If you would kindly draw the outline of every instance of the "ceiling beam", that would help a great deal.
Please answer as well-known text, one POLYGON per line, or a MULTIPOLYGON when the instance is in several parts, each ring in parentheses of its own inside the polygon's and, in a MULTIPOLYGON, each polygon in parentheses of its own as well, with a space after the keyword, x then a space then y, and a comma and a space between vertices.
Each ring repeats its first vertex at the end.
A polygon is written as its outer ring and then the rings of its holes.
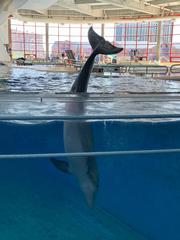
POLYGON ((78 5, 80 4, 76 4, 75 5, 74 0, 59 0, 57 3, 61 6, 67 9, 73 10, 78 12, 84 14, 94 17, 103 17, 103 10, 92 10, 91 6, 87 5, 89 4, 78 5))
POLYGON ((169 6, 168 9, 169 9, 176 12, 180 10, 180 5, 176 6, 169 6))
POLYGON ((178 4, 178 0, 153 0, 149 3, 156 5, 161 4, 165 5, 169 3, 177 2, 178 4))
POLYGON ((48 13, 48 11, 46 10, 35 10, 36 12, 43 15, 47 15, 48 13))
POLYGON ((8 9, 13 0, 1 0, 0 7, 0 11, 8 11, 8 9))
POLYGON ((46 10, 65 10, 67 9, 59 5, 53 5, 51 6, 46 10))
MULTIPOLYGON (((58 23, 56 22, 63 23, 75 23, 79 24, 92 23, 129 23, 130 21, 133 22, 157 21, 172 20, 173 18, 173 16, 158 16, 160 17, 152 16, 142 17, 142 18, 138 16, 134 17, 134 18, 130 16, 126 18, 122 17, 115 17, 114 19, 110 18, 106 18, 100 19, 102 18, 97 19, 89 17, 82 18, 78 17, 79 18, 67 17, 65 16, 60 18, 58 17, 49 17, 51 18, 41 15, 39 15, 35 17, 34 16, 22 15, 24 16, 20 15, 16 18, 23 21, 39 21, 47 23, 47 22, 58 23)), ((179 16, 175 16, 176 19, 180 19, 180 14, 179 16)))
POLYGON ((97 0, 100 2, 109 3, 107 4, 112 4, 118 7, 129 9, 141 12, 152 15, 159 15, 161 12, 162 11, 158 8, 154 6, 145 5, 143 1, 140 1, 138 2, 134 0, 108 0, 110 1, 106 0, 97 0))
POLYGON ((97 0, 75 0, 75 2, 74 0, 75 4, 88 4, 97 3, 97 0))
MULTIPOLYGON (((59 16, 68 16, 79 17, 79 13, 72 10, 66 10, 68 9, 64 10, 48 10, 48 15, 49 17, 52 16, 50 17, 59 16)), ((84 15, 80 16, 83 17, 83 16, 84 15)), ((85 14, 84 16, 86 16, 85 14)))
POLYGON ((125 9, 119 9, 115 10, 107 10, 106 13, 109 17, 119 16, 120 17, 125 15, 129 16, 128 15, 132 17, 133 16, 138 16, 136 15, 140 16, 144 15, 144 13, 131 10, 125 9))
POLYGON ((0 24, 2 24, 7 21, 8 17, 8 16, 13 14, 13 16, 16 16, 17 14, 17 9, 23 5, 27 0, 0 0, 0 24))
POLYGON ((15 9, 16 10, 20 8, 25 4, 26 4, 27 0, 13 0, 11 5, 10 5, 9 9, 15 9))
POLYGON ((28 14, 26 15, 43 15, 47 16, 48 15, 48 11, 44 10, 40 11, 42 10, 25 9, 19 9, 16 11, 20 14, 24 15, 28 14))
POLYGON ((56 4, 57 0, 12 0, 14 1, 21 2, 19 1, 24 1, 24 2, 23 6, 21 3, 21 7, 16 8, 18 9, 31 9, 36 11, 37 10, 41 10, 39 11, 46 9, 54 4, 56 4))
POLYGON ((95 5, 91 6, 92 10, 102 9, 105 10, 113 10, 122 9, 122 7, 114 6, 116 5, 112 5, 106 4, 108 5, 95 5))

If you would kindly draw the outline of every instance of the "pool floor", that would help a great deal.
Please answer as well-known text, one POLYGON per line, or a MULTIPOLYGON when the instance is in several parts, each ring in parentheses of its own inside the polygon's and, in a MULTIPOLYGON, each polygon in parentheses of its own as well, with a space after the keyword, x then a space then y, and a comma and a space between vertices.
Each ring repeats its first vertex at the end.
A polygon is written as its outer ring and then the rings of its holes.
POLYGON ((1 160, 0 165, 0 179, 1 183, 0 188, 1 195, 0 202, 0 239, 7 240, 29 240, 33 239, 44 240, 78 240, 120 240, 140 240, 144 239, 135 232, 129 227, 123 224, 111 215, 100 209, 89 209, 86 205, 83 198, 76 189, 70 188, 67 182, 63 181, 59 181, 59 172, 56 177, 56 171, 53 166, 47 162, 44 165, 44 160, 32 163, 32 160, 1 160), (54 179, 50 173, 54 172, 54 179))

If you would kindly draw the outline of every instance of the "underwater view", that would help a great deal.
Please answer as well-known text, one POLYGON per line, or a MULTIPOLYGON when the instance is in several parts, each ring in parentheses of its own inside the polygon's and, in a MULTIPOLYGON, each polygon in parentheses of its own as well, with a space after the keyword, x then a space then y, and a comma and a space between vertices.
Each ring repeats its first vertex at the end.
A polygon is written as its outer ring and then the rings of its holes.
MULTIPOLYGON (((44 123, 27 124, 11 122, 0 122, 1 163, 0 174, 1 183, 0 187, 1 193, 0 205, 1 211, 0 230, 2 239, 80 239, 105 239, 109 240, 122 239, 127 240, 138 239, 172 239, 179 239, 180 193, 179 183, 180 175, 179 153, 140 154, 126 154, 113 156, 109 155, 95 156, 98 169, 99 184, 93 209, 88 207, 85 196, 81 190, 76 177, 62 172, 53 164, 49 157, 28 156, 19 158, 19 154, 39 154, 64 153, 63 128, 63 121, 53 121, 44 123), (9 154, 13 154, 15 158, 8 158, 9 154)), ((151 149, 170 149, 179 148, 179 141, 180 121, 155 123, 145 122, 94 121, 90 122, 93 133, 93 152, 124 151, 151 149)), ((66 161, 66 157, 55 157, 61 161, 66 161)))
POLYGON ((0 178, 1 182, 0 187, 1 194, 0 203, 0 239, 5 240, 29 240, 33 239, 44 240, 157 240, 179 240, 180 204, 180 161, 179 163, 180 149, 179 133, 180 129, 179 112, 180 107, 178 94, 180 83, 176 81, 160 80, 131 76, 97 76, 92 74, 89 84, 88 94, 80 96, 67 93, 78 74, 45 72, 28 69, 9 68, 1 72, 0 79, 0 178), (77 149, 79 145, 83 146, 82 151, 77 149), (146 96, 140 96, 146 91, 146 96))

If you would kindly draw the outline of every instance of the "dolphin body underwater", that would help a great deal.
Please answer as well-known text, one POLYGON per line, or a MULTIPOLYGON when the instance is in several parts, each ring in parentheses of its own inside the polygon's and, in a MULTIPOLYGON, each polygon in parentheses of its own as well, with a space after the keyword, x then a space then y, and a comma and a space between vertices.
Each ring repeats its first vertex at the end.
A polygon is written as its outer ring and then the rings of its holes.
MULTIPOLYGON (((87 203, 89 207, 93 207, 99 183, 99 175, 95 156, 79 156, 77 157, 68 157, 68 161, 61 161, 54 158, 50 158, 51 162, 53 163, 56 168, 64 172, 72 174, 78 179, 81 189, 85 196, 87 203)), ((96 55, 101 54, 107 55, 108 54, 113 54, 121 52, 124 48, 119 48, 114 46, 109 42, 95 32, 91 26, 88 32, 88 38, 91 45, 93 51, 84 65, 81 71, 74 82, 71 89, 70 93, 80 94, 87 92, 88 84, 90 76, 93 66, 96 55)), ((69 120, 64 122, 64 148, 67 153, 78 152, 89 152, 93 151, 93 135, 90 122, 83 120, 69 120)), ((84 101, 78 102, 74 101, 66 104, 66 109, 68 114, 75 115, 82 115, 84 112, 84 101)))

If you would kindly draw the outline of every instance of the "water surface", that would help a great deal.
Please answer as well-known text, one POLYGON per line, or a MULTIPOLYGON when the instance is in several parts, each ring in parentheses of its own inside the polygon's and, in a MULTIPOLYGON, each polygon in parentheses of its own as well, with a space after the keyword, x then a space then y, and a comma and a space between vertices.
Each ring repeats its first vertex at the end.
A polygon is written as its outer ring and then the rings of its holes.
MULTIPOLYGON (((79 73, 71 73, 53 72, 39 71, 26 68, 14 68, 0 67, 0 91, 11 92, 46 92, 50 93, 59 92, 65 92, 69 91, 73 82, 78 74, 79 73)), ((180 82, 176 81, 163 80, 157 79, 152 79, 151 77, 130 76, 123 76, 125 75, 117 76, 99 76, 92 74, 89 82, 88 93, 108 93, 131 92, 179 92, 180 86, 180 82)))

